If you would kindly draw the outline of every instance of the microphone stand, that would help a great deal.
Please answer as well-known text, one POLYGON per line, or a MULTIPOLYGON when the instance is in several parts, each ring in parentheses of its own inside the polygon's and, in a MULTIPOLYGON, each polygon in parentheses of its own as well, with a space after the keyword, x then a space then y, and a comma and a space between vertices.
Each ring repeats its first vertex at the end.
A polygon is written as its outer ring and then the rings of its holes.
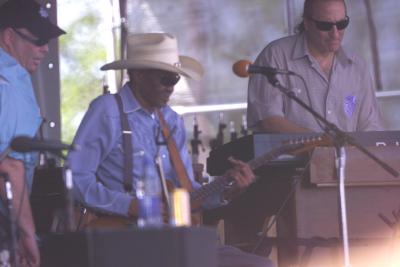
POLYGON ((76 230, 74 216, 74 207, 73 186, 73 178, 72 171, 69 167, 67 161, 65 161, 63 169, 63 175, 65 186, 65 213, 66 217, 65 230, 68 232, 72 232, 76 230))
POLYGON ((237 138, 237 133, 235 127, 234 121, 230 121, 230 140, 231 142, 236 140, 237 138))
MULTIPOLYGON (((193 166, 196 166, 200 164, 199 158, 200 154, 200 149, 198 148, 202 147, 201 148, 204 153, 205 149, 204 146, 203 148, 202 142, 199 136, 202 132, 199 128, 199 127, 196 115, 193 118, 193 139, 190 140, 191 147, 192 161, 193 166)), ((194 170, 195 174, 195 180, 202 185, 208 182, 208 178, 202 173, 198 175, 196 175, 196 169, 194 170)))
POLYGON ((103 95, 110 94, 109 86, 107 82, 107 76, 104 76, 103 79, 103 87, 102 85, 103 93, 102 91, 103 95))
POLYGON ((242 123, 240 132, 242 136, 247 136, 248 134, 248 129, 247 124, 246 115, 242 115, 242 123))
POLYGON ((18 244, 17 239, 17 230, 16 223, 17 215, 14 210, 13 203, 13 198, 12 187, 11 183, 9 179, 9 174, 5 172, 0 172, 0 176, 4 179, 5 186, 6 204, 9 213, 10 223, 9 221, 10 235, 10 263, 15 267, 19 266, 19 264, 16 257, 17 255, 18 244))
MULTIPOLYGON (((14 211, 12 186, 8 172, 0 172, 0 177, 4 179, 6 207, 9 213, 9 217, 10 221, 9 220, 10 240, 10 247, 9 254, 10 258, 8 260, 11 265, 16 267, 21 266, 17 260, 18 241, 17 226, 17 213, 14 211)), ((0 154, 0 163, 9 155, 9 153, 13 150, 9 146, 4 152, 0 154)), ((5 254, 4 257, 8 257, 5 254)))
POLYGON ((223 122, 223 113, 220 113, 219 115, 219 119, 218 132, 216 138, 216 139, 211 140, 210 143, 211 150, 213 150, 223 145, 224 143, 224 132, 223 132, 227 125, 223 122))
MULTIPOLYGON (((324 132, 330 135, 336 150, 336 162, 337 174, 339 177, 339 193, 338 197, 339 199, 339 217, 340 215, 339 223, 341 232, 340 235, 343 245, 344 267, 350 267, 349 245, 348 236, 346 204, 345 191, 345 174, 346 158, 345 145, 349 144, 354 146, 377 163, 394 177, 398 177, 399 173, 387 164, 375 156, 353 138, 341 130, 334 124, 327 120, 297 97, 294 92, 280 84, 280 83, 274 74, 268 73, 263 73, 267 78, 270 84, 271 84, 279 90, 290 99, 296 102, 314 116, 325 125, 324 132)), ((301 78, 302 77, 294 73, 292 73, 301 78)))
POLYGON ((202 146, 202 140, 201 142, 199 135, 200 137, 201 132, 198 125, 197 118, 198 117, 194 116, 193 121, 193 139, 190 140, 192 155, 192 162, 195 164, 199 163, 199 156, 200 154, 199 147, 202 146))

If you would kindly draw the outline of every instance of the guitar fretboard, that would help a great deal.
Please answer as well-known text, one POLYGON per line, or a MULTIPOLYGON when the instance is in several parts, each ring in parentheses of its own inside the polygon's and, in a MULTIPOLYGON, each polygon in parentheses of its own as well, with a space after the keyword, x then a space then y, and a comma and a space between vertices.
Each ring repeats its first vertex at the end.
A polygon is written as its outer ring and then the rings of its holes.
MULTIPOLYGON (((229 183, 233 181, 233 178, 223 175, 224 176, 219 176, 215 178, 215 180, 203 186, 197 190, 191 193, 191 197, 192 201, 201 201, 203 200, 212 194, 217 193, 223 192, 225 188, 229 183)), ((255 170, 281 155, 291 150, 294 150, 303 146, 305 144, 288 144, 275 149, 259 157, 253 159, 247 162, 252 170, 255 170)))

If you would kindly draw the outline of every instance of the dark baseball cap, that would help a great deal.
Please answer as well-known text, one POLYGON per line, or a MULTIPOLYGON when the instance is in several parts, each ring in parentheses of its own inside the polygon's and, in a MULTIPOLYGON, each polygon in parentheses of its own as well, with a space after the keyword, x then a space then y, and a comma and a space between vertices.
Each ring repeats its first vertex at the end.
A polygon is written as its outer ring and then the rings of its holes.
POLYGON ((25 28, 39 39, 44 40, 49 40, 57 37, 61 35, 67 33, 49 20, 49 15, 47 9, 39 4, 33 0, 9 0, 0 6, 0 28, 5 28, 9 27, 14 28, 25 28))

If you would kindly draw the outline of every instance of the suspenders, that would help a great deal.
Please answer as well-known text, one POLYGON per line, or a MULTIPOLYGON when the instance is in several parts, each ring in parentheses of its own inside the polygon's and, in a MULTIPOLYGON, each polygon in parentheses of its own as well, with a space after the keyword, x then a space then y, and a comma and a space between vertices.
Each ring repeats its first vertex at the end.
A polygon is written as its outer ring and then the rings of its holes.
MULTIPOLYGON (((121 122, 121 127, 123 135, 124 166, 124 189, 127 193, 131 193, 133 188, 132 182, 133 160, 132 136, 132 132, 129 126, 128 120, 126 115, 123 111, 122 100, 120 94, 114 94, 115 98, 117 102, 120 114, 121 122)), ((175 141, 171 138, 169 129, 167 124, 160 110, 157 110, 156 112, 159 118, 162 129, 163 135, 166 140, 169 153, 171 158, 172 164, 177 174, 178 179, 182 187, 189 191, 189 192, 193 191, 192 185, 182 161, 182 160, 176 146, 175 141)))
POLYGON ((126 193, 131 193, 133 188, 132 182, 133 160, 132 137, 132 132, 129 126, 128 120, 126 115, 123 111, 123 108, 121 96, 118 94, 114 94, 115 98, 117 102, 120 114, 122 134, 123 134, 123 140, 124 162, 124 189, 126 193))

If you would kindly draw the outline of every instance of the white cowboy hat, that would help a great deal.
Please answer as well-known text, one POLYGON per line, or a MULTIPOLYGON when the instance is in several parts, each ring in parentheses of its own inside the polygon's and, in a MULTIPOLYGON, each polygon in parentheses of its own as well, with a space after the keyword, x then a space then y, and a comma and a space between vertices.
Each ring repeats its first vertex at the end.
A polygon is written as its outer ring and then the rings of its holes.
POLYGON ((107 64, 101 67, 101 70, 130 69, 159 69, 177 73, 186 76, 195 80, 200 80, 204 73, 202 65, 196 59, 186 56, 180 56, 178 53, 178 47, 176 38, 172 35, 167 33, 139 33, 137 34, 131 34, 128 36, 127 53, 127 59, 118 60, 107 64))

